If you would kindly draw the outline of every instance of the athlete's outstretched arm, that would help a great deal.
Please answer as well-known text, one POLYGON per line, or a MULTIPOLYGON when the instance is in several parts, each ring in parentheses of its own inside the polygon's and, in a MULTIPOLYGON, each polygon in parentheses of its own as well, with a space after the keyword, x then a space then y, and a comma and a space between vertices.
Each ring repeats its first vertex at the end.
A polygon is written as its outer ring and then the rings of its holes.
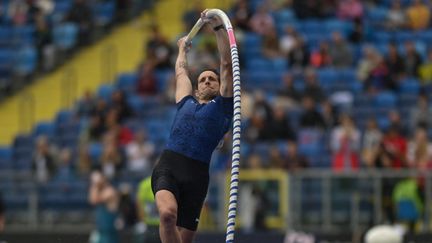
MULTIPOLYGON (((218 17, 213 17, 208 19, 213 30, 216 36, 218 49, 220 57, 220 79, 221 83, 220 88, 220 92, 223 97, 233 97, 233 83, 232 62, 230 52, 230 47, 227 32, 224 28, 221 19, 218 17)), ((202 17, 206 18, 206 14, 208 10, 207 9, 202 12, 202 17)))
POLYGON ((175 95, 176 103, 177 103, 186 96, 192 94, 192 85, 188 75, 189 75, 188 68, 187 60, 187 56, 186 55, 189 47, 187 43, 186 42, 186 37, 182 37, 177 42, 179 49, 178 57, 177 58, 175 67, 176 81, 176 90, 175 95))

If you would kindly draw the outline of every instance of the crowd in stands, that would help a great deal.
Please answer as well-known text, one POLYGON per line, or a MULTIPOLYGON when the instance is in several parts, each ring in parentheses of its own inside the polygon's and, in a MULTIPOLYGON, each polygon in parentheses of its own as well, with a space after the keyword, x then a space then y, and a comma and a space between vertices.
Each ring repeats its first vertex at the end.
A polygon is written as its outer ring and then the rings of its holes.
MULTIPOLYGON (((407 168, 425 171, 432 168, 432 112, 430 96, 432 89, 432 52, 429 45, 432 35, 430 18, 431 4, 425 1, 324 0, 258 1, 237 0, 228 12, 234 26, 239 43, 243 87, 242 94, 243 131, 242 136, 242 167, 247 168, 279 168, 293 173, 304 168, 330 168, 336 171, 352 171, 377 168, 396 169, 407 168)), ((106 92, 101 88, 97 95, 89 92, 78 101, 68 123, 79 123, 72 145, 43 135, 37 139, 32 167, 37 178, 42 182, 51 177, 65 178, 71 175, 88 175, 92 168, 98 167, 111 179, 123 172, 149 173, 166 140, 175 109, 173 105, 175 84, 173 65, 176 55, 175 41, 167 39, 155 24, 149 30, 151 36, 145 45, 146 54, 136 73, 126 81, 120 79, 106 92)), ((218 69, 217 47, 212 31, 204 28, 194 40, 189 56, 189 65, 193 74, 205 66, 218 69)), ((25 1, 25 18, 17 14, 12 22, 36 21, 40 33, 38 45, 45 46, 50 43, 45 24, 35 16, 45 15, 44 11, 32 11, 25 1)), ((231 152, 231 139, 228 133, 222 146, 213 154, 212 171, 224 171, 230 166, 231 152)), ((92 27, 87 21, 91 12, 72 9, 68 15, 71 21, 78 23, 83 39, 92 27)), ((202 8, 198 5, 184 14, 185 34, 198 18, 202 8)), ((76 5, 88 3, 77 0, 76 5)))

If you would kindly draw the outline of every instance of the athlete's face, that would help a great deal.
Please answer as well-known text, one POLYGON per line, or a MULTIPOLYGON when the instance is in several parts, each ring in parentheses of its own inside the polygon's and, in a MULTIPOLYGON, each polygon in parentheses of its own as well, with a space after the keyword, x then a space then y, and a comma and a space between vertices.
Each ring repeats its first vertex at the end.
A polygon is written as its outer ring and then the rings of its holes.
POLYGON ((210 71, 204 71, 199 75, 198 80, 198 88, 196 92, 197 97, 202 100, 208 101, 216 97, 219 93, 220 84, 219 81, 218 77, 214 72, 210 71))

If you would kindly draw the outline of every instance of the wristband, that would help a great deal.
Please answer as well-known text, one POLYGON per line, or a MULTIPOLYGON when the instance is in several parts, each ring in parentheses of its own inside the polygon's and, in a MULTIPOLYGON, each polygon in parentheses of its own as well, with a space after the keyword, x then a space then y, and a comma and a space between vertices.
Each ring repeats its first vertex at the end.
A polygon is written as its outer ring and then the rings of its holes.
POLYGON ((219 31, 220 29, 224 29, 224 25, 222 24, 220 25, 219 25, 213 28, 214 31, 219 31))

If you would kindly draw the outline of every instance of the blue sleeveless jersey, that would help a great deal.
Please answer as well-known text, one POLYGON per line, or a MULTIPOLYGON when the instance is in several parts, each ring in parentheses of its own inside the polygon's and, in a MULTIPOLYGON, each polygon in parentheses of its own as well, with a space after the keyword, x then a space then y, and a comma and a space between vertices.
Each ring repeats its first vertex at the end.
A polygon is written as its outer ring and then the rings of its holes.
POLYGON ((193 159, 209 163, 211 158, 212 153, 224 135, 229 129, 231 125, 233 116, 233 97, 229 98, 218 96, 206 104, 201 104, 192 96, 190 95, 183 98, 177 105, 177 113, 171 129, 170 136, 167 145, 167 149, 181 154, 193 159))

